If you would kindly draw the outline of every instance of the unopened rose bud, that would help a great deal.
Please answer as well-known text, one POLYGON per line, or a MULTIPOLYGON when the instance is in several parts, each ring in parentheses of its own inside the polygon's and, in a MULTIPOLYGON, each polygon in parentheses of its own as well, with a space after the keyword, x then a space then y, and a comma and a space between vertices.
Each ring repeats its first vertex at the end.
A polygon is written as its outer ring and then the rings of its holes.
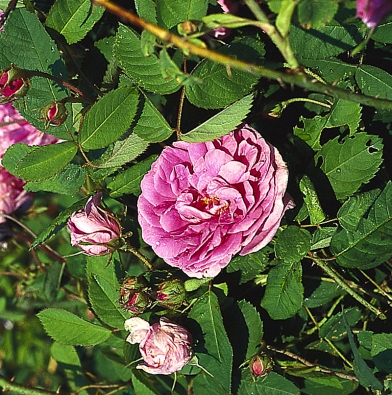
POLYGON ((170 321, 166 317, 161 317, 159 322, 151 325, 146 321, 138 317, 134 317, 125 321, 124 328, 130 332, 126 341, 132 344, 140 343, 139 350, 144 361, 145 362, 136 366, 137 369, 141 369, 150 374, 161 374, 168 375, 180 370, 192 359, 192 336, 185 328, 175 323, 170 321))
POLYGON ((132 276, 127 278, 122 282, 120 290, 120 294, 119 303, 123 309, 134 314, 140 314, 146 310, 151 304, 151 299, 146 291, 148 287, 146 282, 143 277, 132 276))
POLYGON ((68 112, 64 104, 60 102, 55 102, 47 105, 42 108, 42 115, 46 125, 49 126, 59 126, 64 123, 68 115, 68 112))
POLYGON ((23 71, 17 68, 12 64, 11 67, 6 69, 1 72, 0 79, 0 104, 8 103, 18 98, 25 96, 30 87, 30 81, 27 77, 23 71))
POLYGON ((392 10, 392 0, 357 0, 356 4, 357 8, 357 15, 369 28, 373 28, 377 26, 392 10))
POLYGON ((71 233, 71 245, 78 246, 88 255, 99 256, 108 254, 116 249, 121 235, 121 228, 119 222, 111 211, 100 206, 100 200, 103 193, 99 193, 89 198, 84 208, 72 214, 68 221, 68 227, 71 233))
POLYGON ((186 294, 183 282, 179 279, 172 279, 163 282, 159 285, 155 293, 155 298, 160 306, 173 310, 179 308, 185 302, 186 294))
POLYGON ((271 371, 274 365, 272 358, 268 356, 265 352, 262 351, 250 358, 248 367, 249 365, 250 372, 254 380, 256 380, 261 377, 268 375, 271 371))

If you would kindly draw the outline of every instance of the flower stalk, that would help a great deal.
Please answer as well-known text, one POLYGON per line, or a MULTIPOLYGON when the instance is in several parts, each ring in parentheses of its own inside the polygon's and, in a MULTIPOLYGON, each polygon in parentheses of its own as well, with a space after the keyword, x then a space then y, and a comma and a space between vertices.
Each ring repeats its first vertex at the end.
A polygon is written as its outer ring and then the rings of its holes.
POLYGON ((384 320, 387 318, 384 313, 374 306, 367 301, 350 287, 341 277, 338 273, 322 260, 313 256, 309 257, 338 284, 342 288, 351 296, 366 308, 376 315, 379 319, 384 320))

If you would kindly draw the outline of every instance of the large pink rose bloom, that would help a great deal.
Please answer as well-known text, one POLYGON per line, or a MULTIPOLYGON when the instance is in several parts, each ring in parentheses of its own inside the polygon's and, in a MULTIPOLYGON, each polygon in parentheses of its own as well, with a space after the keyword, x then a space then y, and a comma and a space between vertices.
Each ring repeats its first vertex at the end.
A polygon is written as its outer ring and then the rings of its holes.
POLYGON ((72 214, 68 221, 68 227, 71 233, 71 244, 74 246, 79 246, 87 255, 98 256, 107 254, 111 252, 111 248, 107 244, 119 238, 121 231, 120 226, 113 213, 100 205, 102 193, 98 193, 89 198, 84 208, 72 214))
POLYGON ((185 328, 171 321, 164 317, 160 318, 160 321, 150 326, 148 322, 138 317, 134 317, 129 319, 125 322, 124 326, 130 333, 126 340, 132 344, 140 343, 138 347, 145 363, 137 365, 137 369, 141 369, 152 374, 162 374, 166 375, 171 374, 180 370, 189 362, 192 357, 192 352, 191 348, 192 342, 192 336, 185 328))
MULTIPOLYGON (((27 193, 23 188, 25 182, 22 180, 12 175, 4 168, 0 166, 0 214, 5 214, 9 215, 13 213, 20 208, 27 207, 31 204, 33 196, 31 193, 27 193)), ((4 223, 7 219, 0 215, 0 223, 4 223)))
POLYGON ((392 0, 357 0, 357 15, 369 28, 373 28, 377 26, 384 18, 388 13, 392 11, 392 0))
POLYGON ((56 137, 38 130, 26 121, 14 107, 11 103, 0 105, 0 162, 1 164, 1 159, 7 149, 12 145, 16 143, 23 143, 31 146, 34 145, 46 145, 55 143, 59 141, 56 137))
POLYGON ((139 217, 143 239, 151 245, 156 254, 164 259, 168 264, 181 269, 190 277, 214 277, 228 264, 234 254, 245 255, 259 250, 271 241, 277 230, 284 212, 295 205, 292 200, 285 192, 288 180, 288 170, 279 152, 262 138, 259 133, 248 125, 244 126, 212 142, 200 143, 175 142, 172 147, 165 148, 141 183, 142 193, 138 201, 139 217))

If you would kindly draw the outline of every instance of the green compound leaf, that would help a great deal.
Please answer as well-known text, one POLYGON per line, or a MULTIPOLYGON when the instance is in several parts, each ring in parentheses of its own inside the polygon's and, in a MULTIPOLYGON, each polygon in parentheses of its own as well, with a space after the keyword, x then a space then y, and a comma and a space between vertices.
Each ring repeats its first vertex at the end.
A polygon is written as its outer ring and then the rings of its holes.
POLYGON ((392 29, 392 21, 387 22, 379 24, 377 28, 373 34, 372 35, 372 40, 380 42, 386 44, 392 44, 392 37, 391 33, 392 29))
POLYGON ((67 166, 58 173, 51 177, 43 181, 29 182, 25 185, 24 189, 28 191, 35 192, 44 191, 61 194, 68 195, 75 195, 80 189, 83 185, 86 180, 86 170, 82 167, 73 163, 69 163, 67 166))
POLYGON ((356 307, 348 308, 343 311, 336 314, 327 320, 320 329, 319 334, 320 338, 325 338, 334 342, 339 341, 343 339, 347 336, 347 329, 344 323, 343 316, 344 316, 350 326, 354 326, 361 318, 361 311, 356 307))
POLYGON ((298 18, 301 25, 303 27, 306 29, 310 29, 312 28, 316 30, 319 29, 329 23, 335 15, 338 9, 338 1, 330 1, 326 2, 324 1, 320 2, 312 0, 302 0, 298 5, 298 18))
POLYGON ((314 150, 318 150, 321 148, 320 141, 321 134, 324 129, 338 127, 347 125, 350 131, 350 134, 354 134, 358 128, 361 117, 361 106, 357 103, 352 102, 340 99, 335 102, 328 115, 320 116, 318 115, 310 119, 300 116, 300 121, 303 122, 304 127, 302 128, 296 126, 293 133, 303 140, 314 150))
POLYGON ((136 113, 138 104, 138 94, 136 89, 125 86, 112 91, 106 95, 91 107, 84 118, 80 132, 79 138, 79 142, 83 149, 87 150, 103 148, 118 140, 127 130, 130 126, 133 119, 136 113))
POLYGON ((120 173, 111 181, 107 185, 108 190, 109 188, 111 198, 116 198, 120 197, 124 195, 133 194, 139 196, 141 192, 140 185, 141 181, 146 173, 150 170, 152 163, 157 159, 158 155, 153 155, 141 161, 132 166, 124 171, 120 173))
POLYGON ((88 285, 88 292, 89 300, 94 311, 101 320, 108 325, 114 328, 123 329, 125 320, 130 318, 131 314, 126 312, 120 308, 118 301, 120 295, 119 288, 119 283, 115 273, 115 268, 114 263, 107 265, 107 257, 103 257, 91 257, 87 257, 86 274, 88 285))
POLYGON ((391 371, 392 367, 392 346, 391 348, 392 340, 392 334, 388 333, 381 333, 379 334, 374 334, 372 337, 371 351, 371 355, 376 366, 380 370, 387 372, 391 371))
POLYGON ((140 86, 149 91, 161 94, 167 94, 172 93, 180 89, 181 85, 174 80, 168 81, 162 76, 161 70, 158 59, 154 54, 146 58, 142 51, 140 39, 137 34, 127 27, 120 24, 116 37, 113 49, 118 65, 123 69, 125 73, 136 85, 140 86))
POLYGON ((342 318, 348 337, 351 349, 352 349, 354 359, 353 364, 354 372, 359 381, 362 386, 367 387, 371 387, 379 391, 383 390, 383 385, 377 379, 372 372, 370 368, 362 358, 355 343, 354 338, 349 325, 348 320, 346 320, 345 313, 342 318))
POLYGON ((74 157, 77 152, 77 146, 72 142, 63 142, 61 143, 36 147, 23 158, 18 163, 15 170, 18 176, 19 177, 27 181, 37 181, 46 179, 61 171, 74 157))
MULTIPOLYGON (((17 9, 9 15, 3 31, 0 36, 0 69, 8 68, 13 62, 17 67, 29 70, 36 70, 67 80, 67 71, 55 43, 48 34, 35 14, 30 13, 23 9, 17 9)), ((21 100, 15 101, 14 105, 25 119, 40 130, 44 130, 62 139, 67 139, 73 129, 71 111, 65 123, 57 127, 45 127, 45 123, 40 113, 40 108, 52 102, 59 101, 68 95, 68 90, 51 80, 43 77, 31 79, 31 87, 27 95, 21 100)))
POLYGON ((336 257, 336 262, 340 265, 345 267, 367 269, 375 267, 384 262, 392 256, 392 183, 389 181, 385 188, 371 206, 367 217, 362 217, 359 222, 355 231, 350 231, 343 228, 333 236, 331 242, 331 251, 336 257))
POLYGON ((261 378, 254 382, 251 377, 248 368, 242 376, 240 387, 237 395, 300 395, 300 391, 292 382, 280 375, 274 372, 272 372, 267 376, 265 378, 261 378))
POLYGON ((134 133, 144 140, 151 143, 160 142, 165 140, 169 138, 172 134, 173 130, 163 116, 158 110, 145 93, 141 91, 142 95, 142 102, 143 108, 140 117, 137 122, 133 129, 133 133, 134 133))
POLYGON ((304 175, 301 179, 299 185, 300 190, 304 196, 304 202, 309 215, 311 225, 312 224, 318 224, 324 220, 326 216, 322 208, 316 191, 312 182, 308 176, 304 175))
POLYGON ((359 87, 364 94, 381 98, 392 99, 392 75, 383 70, 373 66, 367 65, 362 65, 357 68, 355 75, 356 81, 359 87))
POLYGON ((306 229, 300 228, 296 226, 289 226, 280 233, 279 234, 275 246, 275 252, 277 257, 281 259, 286 263, 293 264, 300 261, 310 250, 311 246, 311 235, 306 229))
POLYGON ((229 106, 189 132, 181 136, 182 140, 189 142, 203 142, 217 139, 235 129, 245 118, 251 108, 253 100, 253 95, 249 95, 229 106))
POLYGON ((65 225, 68 219, 72 213, 84 207, 89 197, 90 196, 86 196, 86 197, 77 202, 72 205, 67 209, 61 212, 48 226, 40 233, 32 244, 31 249, 35 248, 59 232, 65 225))
POLYGON ((369 191, 350 197, 342 206, 338 212, 338 217, 340 225, 345 229, 349 231, 355 232, 362 218, 367 212, 376 199, 380 195, 381 189, 377 189, 369 191))
POLYGON ((230 393, 232 364, 233 352, 224 327, 217 297, 212 292, 208 292, 197 300, 189 314, 189 318, 194 319, 200 326, 202 333, 198 334, 202 337, 203 350, 194 350, 199 360, 199 364, 213 376, 214 387, 222 388, 226 393, 230 393))
POLYGON ((320 168, 326 175, 335 193, 337 199, 343 199, 349 196, 356 191, 364 183, 366 183, 372 179, 378 170, 382 162, 382 151, 383 147, 382 140, 378 137, 361 132, 343 139, 340 143, 338 137, 327 142, 315 156, 315 163, 321 162, 320 168))
POLYGON ((206 14, 208 5, 208 0, 184 0, 180 1, 174 0, 157 0, 156 4, 157 10, 157 17, 159 25, 169 29, 178 24, 190 20, 201 20, 204 15, 206 14))
POLYGON ((55 30, 64 36, 68 44, 73 44, 83 39, 101 17, 105 9, 102 7, 94 5, 90 0, 63 0, 59 1, 56 1, 50 10, 45 25, 55 30))
POLYGON ((102 327, 88 322, 80 318, 74 314, 65 310, 50 308, 48 308, 37 314, 45 330, 51 338, 65 345, 86 346, 92 346, 102 343, 111 336, 111 331, 102 327))
POLYGON ((268 276, 267 284, 264 296, 261 302, 261 306, 267 311, 271 318, 275 320, 286 319, 294 316, 299 311, 302 306, 304 289, 302 283, 302 267, 300 262, 291 263, 279 262, 279 264, 270 270, 268 276))
MULTIPOLYGON (((186 86, 185 90, 186 96, 191 103, 198 107, 210 109, 215 109, 222 108, 233 103, 247 95, 258 81, 258 77, 244 71, 240 71, 233 69, 228 70, 225 66, 209 60, 202 60, 195 68, 191 74, 204 81, 202 84, 192 85, 186 86)), ((264 54, 264 45, 260 41, 250 38, 246 38, 221 49, 218 52, 231 56, 255 63, 262 61, 264 54)))
POLYGON ((345 26, 341 25, 336 22, 332 22, 316 31, 312 29, 306 31, 294 25, 291 26, 290 31, 290 42, 296 55, 301 58, 314 59, 326 59, 335 56, 352 49, 354 47, 362 40, 362 36, 359 32, 356 26, 350 25, 345 26))
POLYGON ((256 275, 262 272, 267 266, 269 262, 268 255, 260 251, 254 253, 248 254, 244 256, 236 255, 230 262, 229 266, 227 266, 226 271, 229 273, 237 271, 240 275, 239 283, 242 284, 248 281, 253 279, 256 275))
POLYGON ((94 163, 101 169, 119 168, 121 166, 133 160, 147 149, 149 143, 142 139, 132 132, 130 135, 118 141, 103 154, 101 158, 94 163))
MULTIPOLYGON (((263 322, 262 322, 259 314, 254 306, 250 303, 242 299, 238 304, 244 319, 246 326, 248 330, 248 340, 246 356, 245 358, 248 359, 252 357, 258 350, 260 346, 260 341, 263 337, 263 322)), ((242 338, 244 334, 239 334, 242 338)))

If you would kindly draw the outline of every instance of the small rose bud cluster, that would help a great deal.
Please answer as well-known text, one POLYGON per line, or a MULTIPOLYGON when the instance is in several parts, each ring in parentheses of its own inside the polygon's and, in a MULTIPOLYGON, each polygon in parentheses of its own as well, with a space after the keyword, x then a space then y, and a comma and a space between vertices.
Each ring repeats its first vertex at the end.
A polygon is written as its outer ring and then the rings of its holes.
POLYGON ((182 306, 186 299, 186 293, 183 281, 177 278, 164 281, 159 285, 154 293, 154 297, 156 300, 158 305, 167 309, 172 310, 176 310, 182 306))
POLYGON ((0 77, 0 104, 8 103, 14 100, 25 96, 29 89, 31 84, 29 79, 23 70, 19 69, 12 64, 10 65, 12 66, 2 71, 0 77))
POLYGON ((125 321, 124 328, 131 333, 127 337, 126 341, 132 344, 139 343, 139 349, 144 362, 136 366, 137 369, 141 369, 150 374, 159 374, 168 375, 180 370, 192 359, 192 336, 185 328, 171 321, 164 317, 160 318, 159 322, 151 325, 146 321, 138 317, 133 317, 125 321))
POLYGON ((120 287, 120 293, 119 304, 124 310, 136 315, 143 313, 147 308, 151 306, 152 302, 149 295, 149 288, 146 280, 141 276, 131 276, 124 279, 120 287))
POLYGON ((47 105, 42 108, 41 112, 46 125, 47 126, 52 126, 56 127, 62 125, 65 121, 68 115, 68 112, 63 102, 55 102, 47 105))
POLYGON ((100 203, 102 195, 100 192, 89 198, 84 208, 72 214, 68 221, 68 228, 71 233, 71 245, 80 247, 87 255, 96 256, 100 256, 108 254, 112 252, 118 248, 119 240, 121 238, 122 232, 119 222, 110 210, 102 207, 100 203))

